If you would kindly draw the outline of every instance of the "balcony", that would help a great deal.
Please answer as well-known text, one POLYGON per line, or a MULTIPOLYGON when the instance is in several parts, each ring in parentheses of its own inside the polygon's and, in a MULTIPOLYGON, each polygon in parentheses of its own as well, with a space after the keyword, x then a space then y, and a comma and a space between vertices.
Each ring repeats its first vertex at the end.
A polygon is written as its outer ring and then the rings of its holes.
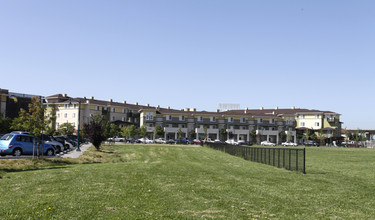
MULTIPOLYGON (((177 133, 179 129, 178 127, 164 127, 165 134, 166 133, 177 133)), ((181 130, 183 133, 187 133, 187 130, 189 129, 185 128, 181 128, 181 130)))
POLYGON ((250 130, 246 129, 226 129, 227 133, 237 134, 242 135, 248 135, 250 132, 250 130))
POLYGON ((335 122, 335 118, 327 118, 327 121, 330 122, 335 122))
POLYGON ((279 131, 277 130, 256 130, 256 134, 265 135, 278 135, 279 133, 279 131))
MULTIPOLYGON (((208 127, 207 132, 207 134, 215 134, 219 133, 219 129, 209 129, 208 127)), ((197 133, 204 133, 204 129, 202 128, 196 128, 195 131, 197 133)))

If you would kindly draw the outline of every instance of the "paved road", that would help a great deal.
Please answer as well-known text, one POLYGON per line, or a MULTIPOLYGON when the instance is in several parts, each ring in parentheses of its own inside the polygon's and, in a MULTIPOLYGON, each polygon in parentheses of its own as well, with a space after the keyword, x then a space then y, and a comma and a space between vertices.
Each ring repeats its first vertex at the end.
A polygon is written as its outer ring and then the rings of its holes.
MULTIPOLYGON (((84 152, 92 145, 90 144, 84 144, 80 146, 81 151, 76 151, 75 149, 71 151, 63 151, 65 152, 54 156, 42 156, 45 158, 79 158, 82 154, 84 152)), ((24 155, 17 157, 16 157, 12 155, 5 155, 7 156, 2 156, 1 155, 0 160, 5 160, 24 159, 31 159, 34 157, 31 155, 24 155)))

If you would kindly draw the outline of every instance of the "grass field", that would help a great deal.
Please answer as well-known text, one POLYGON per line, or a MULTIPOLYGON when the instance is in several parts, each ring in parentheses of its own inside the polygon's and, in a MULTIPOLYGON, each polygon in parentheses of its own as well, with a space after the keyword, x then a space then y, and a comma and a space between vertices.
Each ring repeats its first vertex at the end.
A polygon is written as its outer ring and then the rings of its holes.
POLYGON ((307 148, 306 175, 248 161, 217 151, 203 147, 144 145, 117 145, 104 147, 102 153, 91 149, 78 159, 28 160, 0 161, 0 204, 1 208, 0 219, 197 219, 201 218, 230 219, 373 219, 375 215, 375 149, 323 148, 307 148))

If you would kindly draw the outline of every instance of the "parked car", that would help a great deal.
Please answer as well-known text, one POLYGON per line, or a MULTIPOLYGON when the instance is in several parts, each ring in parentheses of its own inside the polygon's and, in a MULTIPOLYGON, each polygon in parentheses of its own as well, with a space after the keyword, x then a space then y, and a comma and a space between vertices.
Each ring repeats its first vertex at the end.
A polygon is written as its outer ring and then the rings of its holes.
POLYGON ((197 139, 194 139, 193 142, 195 144, 201 144, 201 140, 197 139))
POLYGON ((41 142, 37 137, 27 134, 9 133, 0 138, 0 154, 1 156, 10 155, 18 156, 25 155, 31 155, 35 153, 43 151, 44 156, 45 155, 52 156, 56 153, 55 149, 52 145, 45 143, 41 143, 41 142))
POLYGON ((207 138, 202 141, 205 143, 212 143, 215 141, 210 138, 207 138))
POLYGON ((126 143, 142 143, 137 139, 131 138, 127 138, 126 141, 126 143))
POLYGON ((63 136, 54 136, 53 138, 57 141, 63 144, 65 148, 65 149, 69 149, 71 150, 75 148, 76 147, 75 143, 77 143, 72 141, 68 138, 63 136))
POLYGON ((262 141, 261 144, 261 146, 276 146, 276 144, 269 141, 262 141))
POLYGON ((52 145, 54 147, 55 147, 57 153, 64 152, 62 151, 67 150, 67 148, 62 144, 54 139, 53 136, 45 134, 42 134, 42 141, 45 143, 52 145))
POLYGON ((215 138, 214 143, 222 143, 224 142, 218 139, 216 139, 215 138))
POLYGON ((116 136, 117 137, 114 137, 108 138, 108 141, 119 142, 125 142, 125 138, 116 136))
POLYGON ((176 144, 176 141, 174 139, 170 139, 165 142, 168 144, 176 144))
POLYGON ((154 143, 154 140, 153 140, 146 138, 142 138, 138 139, 140 142, 140 143, 151 144, 149 143, 154 143))
POLYGON ((185 138, 181 138, 183 139, 176 139, 176 142, 179 144, 191 144, 192 143, 189 139, 185 138))
POLYGON ((306 141, 304 143, 305 146, 314 146, 319 147, 320 145, 318 142, 310 140, 306 141))
POLYGON ((293 142, 284 142, 280 145, 285 146, 297 146, 297 144, 293 142))
POLYGON ((155 139, 155 143, 160 144, 166 144, 167 143, 165 139, 163 138, 157 138, 159 139, 155 139))
POLYGON ((225 143, 233 145, 239 145, 238 142, 234 141, 234 139, 229 139, 225 141, 225 143))

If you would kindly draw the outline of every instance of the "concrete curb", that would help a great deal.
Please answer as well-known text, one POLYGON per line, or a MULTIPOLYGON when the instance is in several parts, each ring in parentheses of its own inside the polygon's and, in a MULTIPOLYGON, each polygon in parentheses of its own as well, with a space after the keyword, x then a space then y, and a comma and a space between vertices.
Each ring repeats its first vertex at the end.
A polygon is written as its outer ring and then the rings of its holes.
POLYGON ((61 156, 61 158, 79 158, 87 149, 88 151, 88 148, 92 146, 90 143, 88 144, 84 144, 80 146, 80 150, 82 151, 78 151, 74 150, 67 153, 61 156))

